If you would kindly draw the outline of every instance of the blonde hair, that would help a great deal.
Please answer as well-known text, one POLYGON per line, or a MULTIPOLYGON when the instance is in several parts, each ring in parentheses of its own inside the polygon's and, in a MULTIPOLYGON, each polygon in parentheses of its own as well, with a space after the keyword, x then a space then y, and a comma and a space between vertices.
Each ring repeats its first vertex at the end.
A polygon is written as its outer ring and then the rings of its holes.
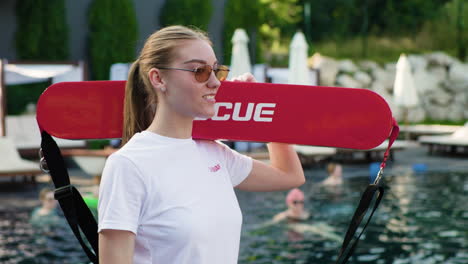
POLYGON ((202 40, 207 41, 211 46, 212 44, 205 32, 196 29, 183 26, 170 26, 161 29, 152 34, 146 41, 144 46, 138 58, 131 66, 128 77, 125 90, 124 113, 124 119, 122 141, 122 147, 134 134, 146 129, 151 123, 156 112, 157 99, 157 95, 148 77, 148 73, 152 68, 167 67, 177 54, 176 49, 182 45, 182 41, 187 40, 202 40))
POLYGON ((329 163, 327 166, 327 171, 330 176, 335 170, 337 166, 337 164, 335 163, 329 163))
POLYGON ((41 190, 39 194, 39 200, 41 200, 41 201, 45 199, 47 194, 50 192, 54 192, 54 190, 50 188, 46 187, 42 189, 41 190))

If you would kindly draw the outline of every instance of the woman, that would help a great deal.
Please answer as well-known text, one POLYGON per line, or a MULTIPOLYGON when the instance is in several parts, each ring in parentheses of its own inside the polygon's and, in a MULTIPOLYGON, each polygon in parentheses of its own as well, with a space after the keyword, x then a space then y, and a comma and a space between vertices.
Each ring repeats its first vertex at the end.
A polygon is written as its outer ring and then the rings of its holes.
POLYGON ((327 167, 327 171, 329 176, 322 182, 323 185, 330 186, 334 186, 341 185, 343 182, 342 171, 342 167, 340 164, 334 163, 329 163, 327 167))
POLYGON ((293 188, 287 195, 286 198, 286 204, 288 209, 284 211, 279 213, 273 217, 273 223, 279 222, 284 220, 297 221, 301 221, 305 220, 309 217, 309 213, 304 210, 304 202, 305 198, 303 192, 297 188, 293 188))
POLYGON ((42 231, 47 230, 45 231, 50 231, 54 227, 60 222, 60 217, 57 212, 56 208, 57 206, 57 202, 54 197, 54 190, 49 188, 43 188, 39 194, 39 199, 41 202, 41 206, 34 209, 31 215, 30 222, 34 229, 38 229, 42 231))
MULTIPOLYGON (((215 94, 228 72, 227 67, 218 65, 211 43, 204 33, 181 26, 170 26, 153 33, 146 42, 139 57, 130 68, 125 97, 123 147, 108 158, 103 174, 99 197, 99 233, 100 263, 237 263, 242 217, 233 187, 251 191, 270 191, 288 189, 303 184, 305 180, 301 165, 295 151, 287 144, 269 143, 271 166, 244 156, 215 141, 193 140, 191 136, 194 117, 208 118, 214 115, 215 94)), ((252 74, 244 74, 233 81, 254 81, 252 74)))

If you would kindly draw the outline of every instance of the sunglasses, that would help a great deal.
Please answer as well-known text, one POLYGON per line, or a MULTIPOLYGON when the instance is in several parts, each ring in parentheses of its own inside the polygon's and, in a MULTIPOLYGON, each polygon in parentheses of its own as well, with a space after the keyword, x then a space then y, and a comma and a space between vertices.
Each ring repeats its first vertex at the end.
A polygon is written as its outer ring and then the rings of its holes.
POLYGON ((222 65, 218 65, 217 68, 213 68, 212 66, 208 65, 204 65, 193 69, 174 68, 168 67, 157 67, 160 69, 173 70, 177 70, 193 72, 195 75, 195 79, 199 82, 207 82, 210 77, 212 72, 214 71, 216 77, 219 81, 223 81, 226 80, 227 76, 228 76, 229 70, 228 66, 222 65))
POLYGON ((292 202, 294 203, 292 204, 296 204, 294 205, 299 204, 304 204, 304 201, 302 200, 296 200, 292 202))

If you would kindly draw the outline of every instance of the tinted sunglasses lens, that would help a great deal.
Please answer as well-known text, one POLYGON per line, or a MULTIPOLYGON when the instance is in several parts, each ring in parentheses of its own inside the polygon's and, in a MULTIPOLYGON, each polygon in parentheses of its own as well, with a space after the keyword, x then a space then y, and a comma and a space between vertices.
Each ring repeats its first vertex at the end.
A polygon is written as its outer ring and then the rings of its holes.
POLYGON ((195 77, 198 82, 206 82, 209 78, 211 74, 212 71, 212 67, 208 65, 204 65, 196 69, 195 76, 195 77))
POLYGON ((292 203, 297 204, 304 204, 304 201, 295 201, 292 203))
POLYGON ((221 81, 227 80, 226 79, 229 73, 229 68, 227 66, 221 65, 219 65, 215 72, 217 79, 221 81))

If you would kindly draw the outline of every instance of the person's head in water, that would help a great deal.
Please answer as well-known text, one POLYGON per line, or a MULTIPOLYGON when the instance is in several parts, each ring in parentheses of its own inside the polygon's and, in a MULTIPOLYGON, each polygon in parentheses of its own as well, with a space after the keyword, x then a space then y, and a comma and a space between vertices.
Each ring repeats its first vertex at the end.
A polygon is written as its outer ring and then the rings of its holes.
POLYGON ((182 26, 170 26, 153 33, 146 42, 138 58, 131 66, 126 87, 124 109, 124 127, 122 145, 126 143, 134 134, 148 128, 154 120, 165 120, 178 122, 193 119, 197 117, 208 118, 214 115, 214 96, 222 80, 226 79, 229 69, 225 66, 219 65, 213 50, 211 42, 204 32, 182 26))
POLYGON ((337 178, 341 178, 342 174, 342 166, 340 164, 334 163, 329 163, 327 167, 327 171, 329 175, 334 177, 337 178))
POLYGON ((343 183, 342 174, 342 167, 340 164, 334 163, 329 163, 327 166, 327 171, 329 176, 323 182, 324 185, 339 185, 343 183))
POLYGON ((297 218, 302 218, 302 217, 304 213, 304 201, 305 197, 303 192, 297 188, 295 188, 290 191, 289 192, 286 197, 286 203, 288 207, 288 217, 297 218))
POLYGON ((41 210, 42 208, 43 212, 49 212, 53 210, 57 207, 57 202, 54 197, 54 192, 52 189, 48 188, 44 188, 40 191, 39 196, 39 198, 42 204, 41 210))

